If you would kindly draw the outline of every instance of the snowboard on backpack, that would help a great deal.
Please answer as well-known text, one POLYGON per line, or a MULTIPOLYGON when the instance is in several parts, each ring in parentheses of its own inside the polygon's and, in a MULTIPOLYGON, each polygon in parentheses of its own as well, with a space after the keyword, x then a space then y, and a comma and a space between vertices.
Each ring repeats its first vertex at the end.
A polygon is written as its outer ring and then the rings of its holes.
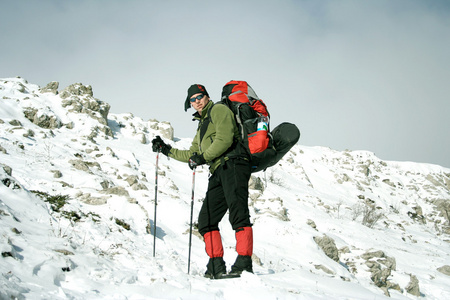
POLYGON ((246 81, 235 81, 234 80, 225 84, 222 90, 222 103, 226 104, 233 112, 236 118, 236 122, 240 131, 241 140, 246 150, 251 157, 252 173, 264 170, 276 164, 298 141, 300 137, 300 132, 295 124, 285 122, 277 126, 274 130, 270 131, 270 115, 264 102, 258 97, 254 91, 246 81))

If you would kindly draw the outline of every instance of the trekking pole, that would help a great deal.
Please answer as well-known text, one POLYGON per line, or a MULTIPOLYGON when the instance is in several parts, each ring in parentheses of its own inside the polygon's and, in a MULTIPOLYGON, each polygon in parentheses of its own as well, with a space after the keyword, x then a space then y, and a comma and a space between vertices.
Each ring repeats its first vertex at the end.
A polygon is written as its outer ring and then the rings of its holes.
POLYGON ((153 232, 154 236, 153 253, 153 257, 155 257, 156 243, 156 226, 157 208, 157 203, 158 185, 158 166, 159 156, 160 150, 158 149, 156 157, 155 174, 155 197, 154 216, 154 225, 153 232))
POLYGON ((195 177, 196 167, 193 168, 192 187, 191 208, 190 218, 190 222, 189 241, 189 245, 188 264, 188 275, 190 272, 190 264, 191 250, 192 236, 193 218, 194 197, 195 183, 195 177))

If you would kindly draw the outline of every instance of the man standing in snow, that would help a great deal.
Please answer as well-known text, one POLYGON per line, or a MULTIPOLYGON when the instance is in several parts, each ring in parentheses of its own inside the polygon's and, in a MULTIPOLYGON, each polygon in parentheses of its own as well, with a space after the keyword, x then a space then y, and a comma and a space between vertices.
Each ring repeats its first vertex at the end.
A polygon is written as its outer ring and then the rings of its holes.
POLYGON ((204 164, 208 164, 211 175, 209 179, 207 192, 198 217, 198 230, 204 239, 206 252, 210 258, 207 266, 206 277, 218 279, 228 276, 239 276, 243 271, 252 272, 253 236, 248 206, 248 183, 251 172, 251 168, 248 155, 241 148, 238 129, 233 112, 225 105, 221 103, 215 104, 210 100, 208 93, 203 85, 195 84, 189 87, 185 104, 185 111, 192 106, 196 111, 193 119, 199 121, 198 129, 189 150, 181 150, 173 148, 167 144, 158 136, 152 140, 153 151, 159 151, 166 155, 182 162, 187 162, 191 169, 204 164), (229 220, 236 236, 236 249, 238 256, 228 275, 226 271, 226 266, 223 258, 224 252, 218 225, 227 211, 229 209, 229 220))

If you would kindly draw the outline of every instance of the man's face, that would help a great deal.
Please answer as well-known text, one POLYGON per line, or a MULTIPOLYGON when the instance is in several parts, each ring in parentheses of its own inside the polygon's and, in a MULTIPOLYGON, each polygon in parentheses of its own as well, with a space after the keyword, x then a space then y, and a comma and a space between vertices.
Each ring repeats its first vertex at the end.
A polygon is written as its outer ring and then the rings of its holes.
POLYGON ((198 94, 195 94, 190 98, 191 102, 191 106, 200 114, 209 101, 209 99, 207 96, 200 93, 196 93, 198 94), (199 97, 197 96, 202 96, 204 97, 199 97))

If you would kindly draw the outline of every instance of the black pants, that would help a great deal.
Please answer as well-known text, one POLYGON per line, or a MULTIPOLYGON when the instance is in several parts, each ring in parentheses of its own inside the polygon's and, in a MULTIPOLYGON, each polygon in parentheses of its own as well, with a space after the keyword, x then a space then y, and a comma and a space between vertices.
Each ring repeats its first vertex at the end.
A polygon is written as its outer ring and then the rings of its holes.
POLYGON ((198 223, 199 232, 203 235, 209 231, 219 230, 218 224, 229 209, 229 220, 234 230, 240 227, 246 227, 251 226, 248 204, 248 183, 251 173, 251 167, 248 161, 240 159, 230 159, 224 164, 217 168, 209 179, 208 188, 207 193, 199 214, 198 223))

